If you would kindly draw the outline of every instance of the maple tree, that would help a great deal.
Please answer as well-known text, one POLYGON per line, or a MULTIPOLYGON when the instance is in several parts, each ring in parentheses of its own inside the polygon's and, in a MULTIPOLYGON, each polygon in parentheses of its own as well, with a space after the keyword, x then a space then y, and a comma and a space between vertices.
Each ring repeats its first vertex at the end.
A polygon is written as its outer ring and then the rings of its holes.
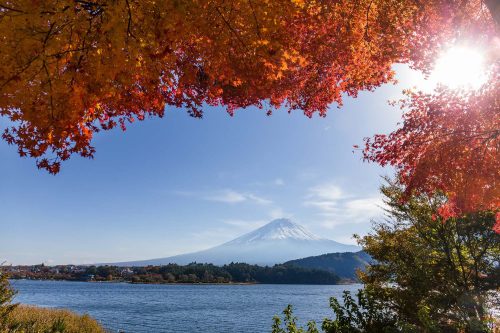
MULTIPOLYGON (((19 155, 34 157, 38 166, 56 174, 62 162, 75 154, 91 158, 95 151, 91 144, 94 133, 106 130, 152 116, 163 116, 166 106, 183 107, 194 117, 202 117, 203 105, 224 105, 231 116, 237 108, 255 106, 270 112, 281 107, 290 111, 301 110, 309 117, 316 113, 323 117, 332 103, 341 106, 343 95, 356 96, 359 91, 372 90, 382 84, 394 81, 393 63, 404 63, 428 73, 440 50, 459 40, 468 38, 493 48, 498 42, 499 6, 496 0, 339 0, 317 1, 287 0, 194 0, 140 1, 136 0, 94 1, 66 0, 0 1, 0 114, 11 121, 1 137, 10 144, 18 145, 19 155)), ((445 192, 451 200, 440 210, 443 216, 499 207, 498 178, 499 115, 498 108, 498 54, 492 51, 490 84, 476 92, 441 89, 432 94, 412 93, 402 105, 407 111, 401 128, 387 136, 379 135, 366 142, 364 159, 396 166, 402 184, 407 185, 407 194, 445 192)))
MULTIPOLYGON (((406 110, 401 127, 388 135, 377 135, 373 138, 366 139, 364 153, 365 158, 383 165, 390 164, 396 166, 399 181, 406 186, 406 198, 415 193, 434 194, 438 191, 445 192, 450 200, 440 208, 439 214, 443 217, 452 217, 475 211, 486 210, 497 211, 500 206, 500 133, 499 90, 498 75, 495 71, 495 77, 479 90, 468 91, 447 89, 442 87, 432 93, 408 92, 408 99, 401 101, 401 107, 406 110)), ((496 228, 500 233, 500 225, 498 215, 496 228)))
POLYGON ((372 90, 381 84, 393 81, 392 63, 407 63, 424 70, 428 69, 441 45, 458 34, 457 26, 469 31, 476 30, 482 32, 491 20, 482 1, 356 0, 309 1, 293 0, 185 0, 149 1, 127 0, 106 1, 52 0, 0 1, 0 115, 8 118, 12 125, 4 131, 3 137, 8 143, 17 145, 20 156, 30 156, 36 159, 38 166, 56 174, 62 162, 74 154, 92 158, 94 151, 90 143, 95 132, 143 119, 148 116, 162 116, 166 106, 184 107, 194 117, 202 117, 202 105, 224 105, 231 115, 235 109, 251 106, 272 110, 284 106, 288 111, 301 110, 308 116, 318 113, 323 117, 331 103, 341 105, 343 93, 355 97, 360 90, 372 90))
POLYGON ((497 25, 492 24, 490 30, 484 30, 478 34, 461 36, 461 40, 477 45, 484 49, 486 54, 485 75, 489 78, 478 90, 467 87, 451 88, 439 85, 432 93, 406 90, 406 99, 400 101, 399 105, 404 112, 402 121, 397 129, 388 135, 380 134, 365 139, 364 159, 384 165, 392 165, 396 167, 399 182, 406 186, 404 199, 408 199, 411 195, 426 194, 431 196, 439 192, 445 193, 449 200, 439 210, 439 215, 445 219, 479 211, 496 211, 496 224, 494 228, 500 234, 500 88, 499 82, 500 72, 500 44, 497 33, 500 22, 500 5, 490 0, 490 6, 497 25))

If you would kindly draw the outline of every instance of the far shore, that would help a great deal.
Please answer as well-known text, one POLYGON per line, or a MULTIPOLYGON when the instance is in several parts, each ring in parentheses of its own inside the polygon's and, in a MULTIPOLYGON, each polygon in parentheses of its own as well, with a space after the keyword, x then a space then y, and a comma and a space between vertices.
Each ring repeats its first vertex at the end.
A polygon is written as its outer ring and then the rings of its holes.
POLYGON ((293 264, 286 265, 282 264, 271 267, 254 265, 243 263, 233 263, 222 266, 207 264, 192 263, 187 265, 171 265, 136 267, 104 266, 81 266, 69 265, 47 266, 43 265, 21 266, 5 266, 1 268, 11 279, 44 280, 80 281, 95 282, 121 282, 135 284, 230 284, 238 285, 259 284, 297 284, 328 285, 345 284, 355 281, 355 277, 349 276, 340 276, 332 271, 314 268, 304 267, 293 264))
POLYGON ((342 281, 338 283, 334 284, 324 284, 302 283, 270 283, 248 282, 223 282, 219 283, 207 282, 184 282, 186 283, 180 282, 133 282, 124 280, 102 281, 89 280, 89 281, 76 280, 64 279, 39 279, 17 278, 11 278, 10 281, 40 281, 63 282, 88 283, 107 284, 117 284, 124 283, 122 284, 145 285, 237 285, 235 286, 242 285, 351 285, 360 284, 359 282, 351 281, 342 281))

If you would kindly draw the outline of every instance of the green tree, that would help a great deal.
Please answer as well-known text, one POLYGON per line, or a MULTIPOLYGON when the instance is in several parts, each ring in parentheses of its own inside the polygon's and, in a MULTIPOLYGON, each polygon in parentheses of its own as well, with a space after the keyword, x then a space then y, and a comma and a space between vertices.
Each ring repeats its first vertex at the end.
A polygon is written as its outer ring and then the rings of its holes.
POLYGON ((8 315, 18 304, 12 304, 12 300, 16 293, 11 287, 9 283, 7 275, 0 270, 0 329, 4 325, 8 315))
POLYGON ((343 295, 343 305, 334 296, 330 300, 330 306, 335 315, 335 320, 327 319, 323 320, 322 328, 324 332, 331 333, 350 333, 373 332, 382 332, 386 333, 399 332, 398 322, 395 314, 386 307, 385 304, 378 299, 367 289, 363 290, 359 290, 356 295, 356 299, 352 297, 351 292, 345 291, 343 295))
MULTIPOLYGON (((438 211, 447 201, 446 196, 437 193, 432 197, 421 195, 403 199, 404 189, 399 184, 389 181, 381 190, 385 198, 387 219, 374 225, 372 233, 357 240, 374 260, 365 272, 359 272, 359 277, 366 287, 357 293, 357 299, 345 292, 342 303, 333 297, 329 303, 335 315, 334 319, 325 319, 321 328, 327 333, 363 333, 374 332, 429 333, 492 332, 492 319, 489 314, 490 306, 500 304, 500 235, 494 232, 495 213, 490 211, 472 213, 443 220, 438 211)), ((296 323, 289 306, 284 313, 288 332, 303 332, 297 329, 296 323)), ((287 332, 280 329, 276 317, 273 333, 287 332)))
POLYGON ((360 273, 360 277, 376 298, 384 301, 387 307, 396 313, 400 322, 405 322, 422 328, 427 332, 451 332, 463 330, 471 332, 482 332, 487 330, 489 291, 496 291, 500 286, 499 272, 500 252, 500 235, 494 232, 495 214, 491 212, 478 212, 444 220, 436 212, 446 203, 447 197, 437 194, 432 197, 424 195, 411 197, 408 201, 403 201, 404 189, 397 184, 389 182, 381 190, 385 197, 386 208, 388 219, 375 225, 372 233, 359 240, 365 251, 373 257, 376 263, 371 265, 365 273, 360 273))

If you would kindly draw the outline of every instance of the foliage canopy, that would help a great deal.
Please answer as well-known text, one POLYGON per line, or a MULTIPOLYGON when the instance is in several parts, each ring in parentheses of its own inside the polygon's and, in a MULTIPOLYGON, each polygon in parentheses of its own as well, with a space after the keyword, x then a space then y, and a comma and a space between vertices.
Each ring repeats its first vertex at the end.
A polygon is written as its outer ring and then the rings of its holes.
POLYGON ((255 106, 272 110, 284 105, 289 111, 299 109, 309 116, 317 112, 324 117, 331 102, 341 105, 343 93, 355 97, 360 90, 372 90, 381 84, 393 81, 394 74, 390 67, 395 63, 408 63, 418 68, 427 69, 442 45, 458 36, 470 34, 489 36, 492 28, 492 20, 483 2, 478 0, 461 1, 455 0, 343 0, 313 1, 291 0, 249 0, 225 1, 221 0, 155 1, 122 0, 110 1, 46 0, 0 1, 0 113, 15 124, 2 135, 7 142, 18 146, 20 155, 36 158, 38 167, 57 173, 61 162, 74 154, 92 158, 94 151, 91 142, 94 133, 101 129, 108 129, 150 116, 162 116, 166 106, 185 107, 194 117, 202 117, 202 105, 224 105, 231 115, 236 108, 255 106))

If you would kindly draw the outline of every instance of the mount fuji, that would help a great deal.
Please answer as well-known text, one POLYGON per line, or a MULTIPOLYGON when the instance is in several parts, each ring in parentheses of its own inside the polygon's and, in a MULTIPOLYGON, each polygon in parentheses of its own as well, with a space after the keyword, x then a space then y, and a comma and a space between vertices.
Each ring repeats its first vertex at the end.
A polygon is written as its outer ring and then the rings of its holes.
POLYGON ((319 237, 310 232, 302 226, 288 219, 277 219, 255 230, 223 244, 201 251, 162 258, 138 261, 116 263, 112 265, 127 266, 164 265, 171 263, 183 265, 193 262, 206 263, 221 265, 236 262, 263 265, 273 265, 295 259, 335 252, 356 252, 362 249, 356 246, 344 244, 331 240, 319 237))

